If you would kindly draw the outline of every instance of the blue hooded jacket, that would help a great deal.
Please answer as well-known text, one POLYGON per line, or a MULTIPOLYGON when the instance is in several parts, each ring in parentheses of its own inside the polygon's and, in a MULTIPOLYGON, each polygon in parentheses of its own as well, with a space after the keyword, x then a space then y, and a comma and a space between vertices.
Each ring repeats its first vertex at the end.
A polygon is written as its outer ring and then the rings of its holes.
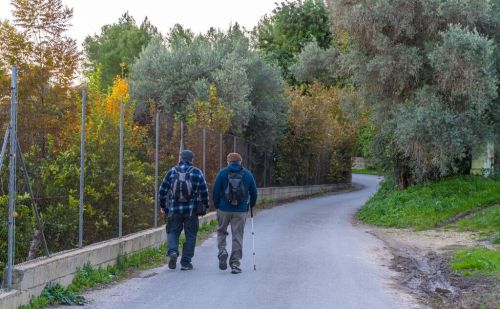
POLYGON ((234 212, 247 212, 249 208, 247 206, 254 207, 257 200, 257 190, 254 178, 251 172, 244 168, 239 163, 233 162, 225 168, 220 170, 216 178, 213 188, 213 199, 214 207, 223 211, 234 212), (228 185, 228 181, 229 171, 235 172, 239 172, 243 170, 242 184, 244 193, 244 200, 236 207, 232 206, 226 198, 225 195, 225 191, 228 185))

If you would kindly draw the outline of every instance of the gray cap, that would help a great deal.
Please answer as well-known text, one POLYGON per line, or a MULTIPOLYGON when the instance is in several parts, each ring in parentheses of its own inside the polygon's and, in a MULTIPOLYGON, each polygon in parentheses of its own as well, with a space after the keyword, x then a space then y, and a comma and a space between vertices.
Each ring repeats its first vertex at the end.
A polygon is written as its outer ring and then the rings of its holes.
POLYGON ((185 160, 191 162, 193 160, 194 156, 193 152, 189 150, 185 149, 187 150, 182 150, 179 155, 181 159, 181 160, 185 160))

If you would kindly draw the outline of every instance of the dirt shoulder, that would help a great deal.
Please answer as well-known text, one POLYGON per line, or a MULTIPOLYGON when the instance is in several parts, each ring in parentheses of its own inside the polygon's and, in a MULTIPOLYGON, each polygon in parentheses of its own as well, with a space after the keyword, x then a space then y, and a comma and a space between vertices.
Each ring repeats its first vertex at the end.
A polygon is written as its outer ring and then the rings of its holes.
POLYGON ((390 268, 398 273, 396 280, 398 287, 412 294, 421 302, 422 307, 441 308, 489 308, 496 309, 500 308, 500 278, 496 277, 475 276, 464 276, 450 268, 450 261, 453 251, 458 248, 479 247, 477 246, 493 248, 492 244, 482 241, 475 233, 450 231, 442 229, 423 231, 414 231, 406 229, 391 229, 363 226, 371 234, 384 241, 393 256, 390 262, 390 268))

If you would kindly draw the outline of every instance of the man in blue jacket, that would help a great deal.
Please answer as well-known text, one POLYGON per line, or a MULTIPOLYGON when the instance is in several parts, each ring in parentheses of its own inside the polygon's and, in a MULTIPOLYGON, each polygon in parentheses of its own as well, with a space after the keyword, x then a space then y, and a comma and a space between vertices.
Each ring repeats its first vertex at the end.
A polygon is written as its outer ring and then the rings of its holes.
POLYGON ((205 212, 209 207, 209 199, 208 188, 202 171, 192 165, 194 154, 189 150, 184 150, 180 153, 179 160, 179 164, 173 167, 168 171, 161 184, 158 196, 160 206, 162 210, 167 216, 167 226, 166 224, 169 262, 168 265, 170 269, 175 269, 178 256, 179 237, 183 229, 186 238, 183 247, 181 262, 181 270, 189 270, 194 269, 191 260, 194 255, 197 234, 199 227, 198 215, 202 215, 205 213, 197 213, 196 203, 203 203, 205 212))
POLYGON ((245 222, 249 206, 254 207, 257 200, 257 190, 255 181, 251 172, 241 166, 242 158, 238 153, 230 153, 227 157, 228 167, 219 171, 213 189, 213 200, 214 206, 217 210, 218 227, 217 231, 219 268, 223 270, 227 269, 227 264, 228 254, 226 250, 226 238, 228 234, 227 229, 231 224, 232 242, 232 249, 229 263, 233 274, 241 273, 240 262, 242 255, 242 247, 245 222))

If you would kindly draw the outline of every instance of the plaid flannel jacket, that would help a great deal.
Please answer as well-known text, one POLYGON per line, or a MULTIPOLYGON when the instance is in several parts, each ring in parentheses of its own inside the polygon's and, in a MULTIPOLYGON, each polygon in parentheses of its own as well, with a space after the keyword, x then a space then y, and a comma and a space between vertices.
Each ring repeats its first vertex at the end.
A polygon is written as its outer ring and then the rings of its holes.
POLYGON ((193 189, 189 203, 185 204, 175 203, 172 191, 172 187, 176 178, 176 171, 175 167, 171 168, 167 173, 162 182, 159 189, 158 198, 160 207, 164 210, 165 213, 177 213, 184 214, 188 213, 192 214, 192 210, 194 209, 194 203, 198 196, 208 210, 209 204, 209 198, 208 187, 204 178, 202 171, 195 167, 191 162, 181 161, 178 166, 182 172, 186 171, 191 167, 193 167, 190 173, 190 179, 193 189))

